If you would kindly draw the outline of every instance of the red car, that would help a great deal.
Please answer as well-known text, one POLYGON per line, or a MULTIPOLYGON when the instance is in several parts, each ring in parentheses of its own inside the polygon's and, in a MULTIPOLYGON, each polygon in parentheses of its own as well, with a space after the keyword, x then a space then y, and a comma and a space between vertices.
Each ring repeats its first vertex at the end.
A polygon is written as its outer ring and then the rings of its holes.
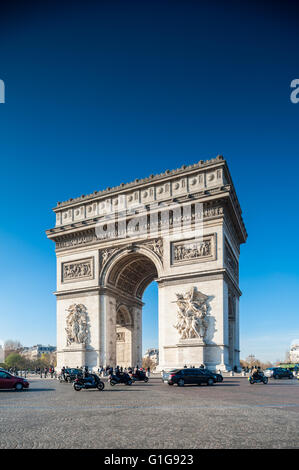
POLYGON ((0 389, 14 389, 17 391, 22 391, 25 387, 25 389, 29 388, 29 382, 25 379, 21 377, 14 376, 8 372, 4 370, 0 370, 0 389))

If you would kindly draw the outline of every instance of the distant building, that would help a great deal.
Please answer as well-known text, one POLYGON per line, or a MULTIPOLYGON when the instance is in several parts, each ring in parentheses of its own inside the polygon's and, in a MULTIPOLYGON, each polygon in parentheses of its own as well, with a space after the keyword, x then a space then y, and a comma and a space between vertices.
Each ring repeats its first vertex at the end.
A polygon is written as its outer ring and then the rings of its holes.
POLYGON ((42 354, 48 354, 55 353, 56 351, 56 347, 48 345, 49 346, 46 346, 39 344, 31 347, 24 347, 20 354, 28 359, 33 360, 40 358, 42 354))
POLYGON ((159 349, 155 348, 151 348, 147 350, 144 355, 144 358, 149 358, 158 365, 159 363, 159 349))
POLYGON ((0 363, 3 363, 4 361, 4 350, 1 344, 0 345, 0 363))
POLYGON ((295 344, 295 343, 291 345, 289 356, 292 363, 299 363, 299 344, 295 344))

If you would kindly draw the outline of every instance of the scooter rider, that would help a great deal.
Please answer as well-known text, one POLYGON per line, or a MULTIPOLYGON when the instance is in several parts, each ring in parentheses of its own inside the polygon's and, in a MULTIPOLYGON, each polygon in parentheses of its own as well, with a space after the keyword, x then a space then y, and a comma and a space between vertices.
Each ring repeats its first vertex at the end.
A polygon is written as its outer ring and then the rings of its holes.
POLYGON ((94 378, 92 373, 91 375, 88 370, 88 368, 86 365, 83 370, 83 379, 87 381, 88 382, 94 383, 92 382, 94 382, 94 378))
POLYGON ((255 380, 256 379, 259 377, 259 372, 257 366, 254 366, 253 370, 252 371, 252 376, 255 380))
POLYGON ((261 379, 263 376, 264 375, 260 367, 261 366, 255 366, 254 371, 253 369, 252 375, 254 379, 261 379))

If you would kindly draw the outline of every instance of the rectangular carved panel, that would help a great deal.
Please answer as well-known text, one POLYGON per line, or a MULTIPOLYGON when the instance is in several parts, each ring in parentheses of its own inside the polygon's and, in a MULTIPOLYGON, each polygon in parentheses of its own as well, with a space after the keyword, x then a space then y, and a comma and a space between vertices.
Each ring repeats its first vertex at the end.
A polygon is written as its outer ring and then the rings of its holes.
POLYGON ((125 341, 125 332, 117 332, 116 335, 116 341, 123 342, 125 341))
POLYGON ((171 261, 172 265, 185 264, 198 262, 205 261, 216 260, 216 238, 215 234, 203 236, 200 240, 191 239, 187 240, 183 240, 176 242, 171 242, 171 261))
POLYGON ((94 279, 94 259, 92 258, 85 259, 73 261, 62 263, 62 269, 61 278, 63 283, 68 282, 73 282, 87 280, 94 279))

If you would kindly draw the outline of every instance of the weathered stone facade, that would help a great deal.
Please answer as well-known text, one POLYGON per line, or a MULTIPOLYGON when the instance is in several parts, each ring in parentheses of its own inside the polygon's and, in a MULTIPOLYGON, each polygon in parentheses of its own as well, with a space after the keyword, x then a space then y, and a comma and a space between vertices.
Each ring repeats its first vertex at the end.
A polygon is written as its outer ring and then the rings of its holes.
POLYGON ((57 269, 57 345, 58 367, 87 365, 91 368, 108 365, 136 365, 142 362, 142 295, 149 283, 156 279, 159 289, 159 369, 173 368, 190 364, 199 365, 203 362, 210 367, 226 370, 239 365, 239 303, 238 268, 240 245, 246 241, 247 236, 236 194, 226 162, 220 157, 130 183, 56 204, 56 227, 47 231, 47 236, 56 243, 57 269), (79 317, 67 327, 70 306, 76 311, 85 311, 84 329, 79 317), (112 224, 107 217, 112 213, 117 215, 112 224), (200 218, 200 230, 195 229, 200 218))

